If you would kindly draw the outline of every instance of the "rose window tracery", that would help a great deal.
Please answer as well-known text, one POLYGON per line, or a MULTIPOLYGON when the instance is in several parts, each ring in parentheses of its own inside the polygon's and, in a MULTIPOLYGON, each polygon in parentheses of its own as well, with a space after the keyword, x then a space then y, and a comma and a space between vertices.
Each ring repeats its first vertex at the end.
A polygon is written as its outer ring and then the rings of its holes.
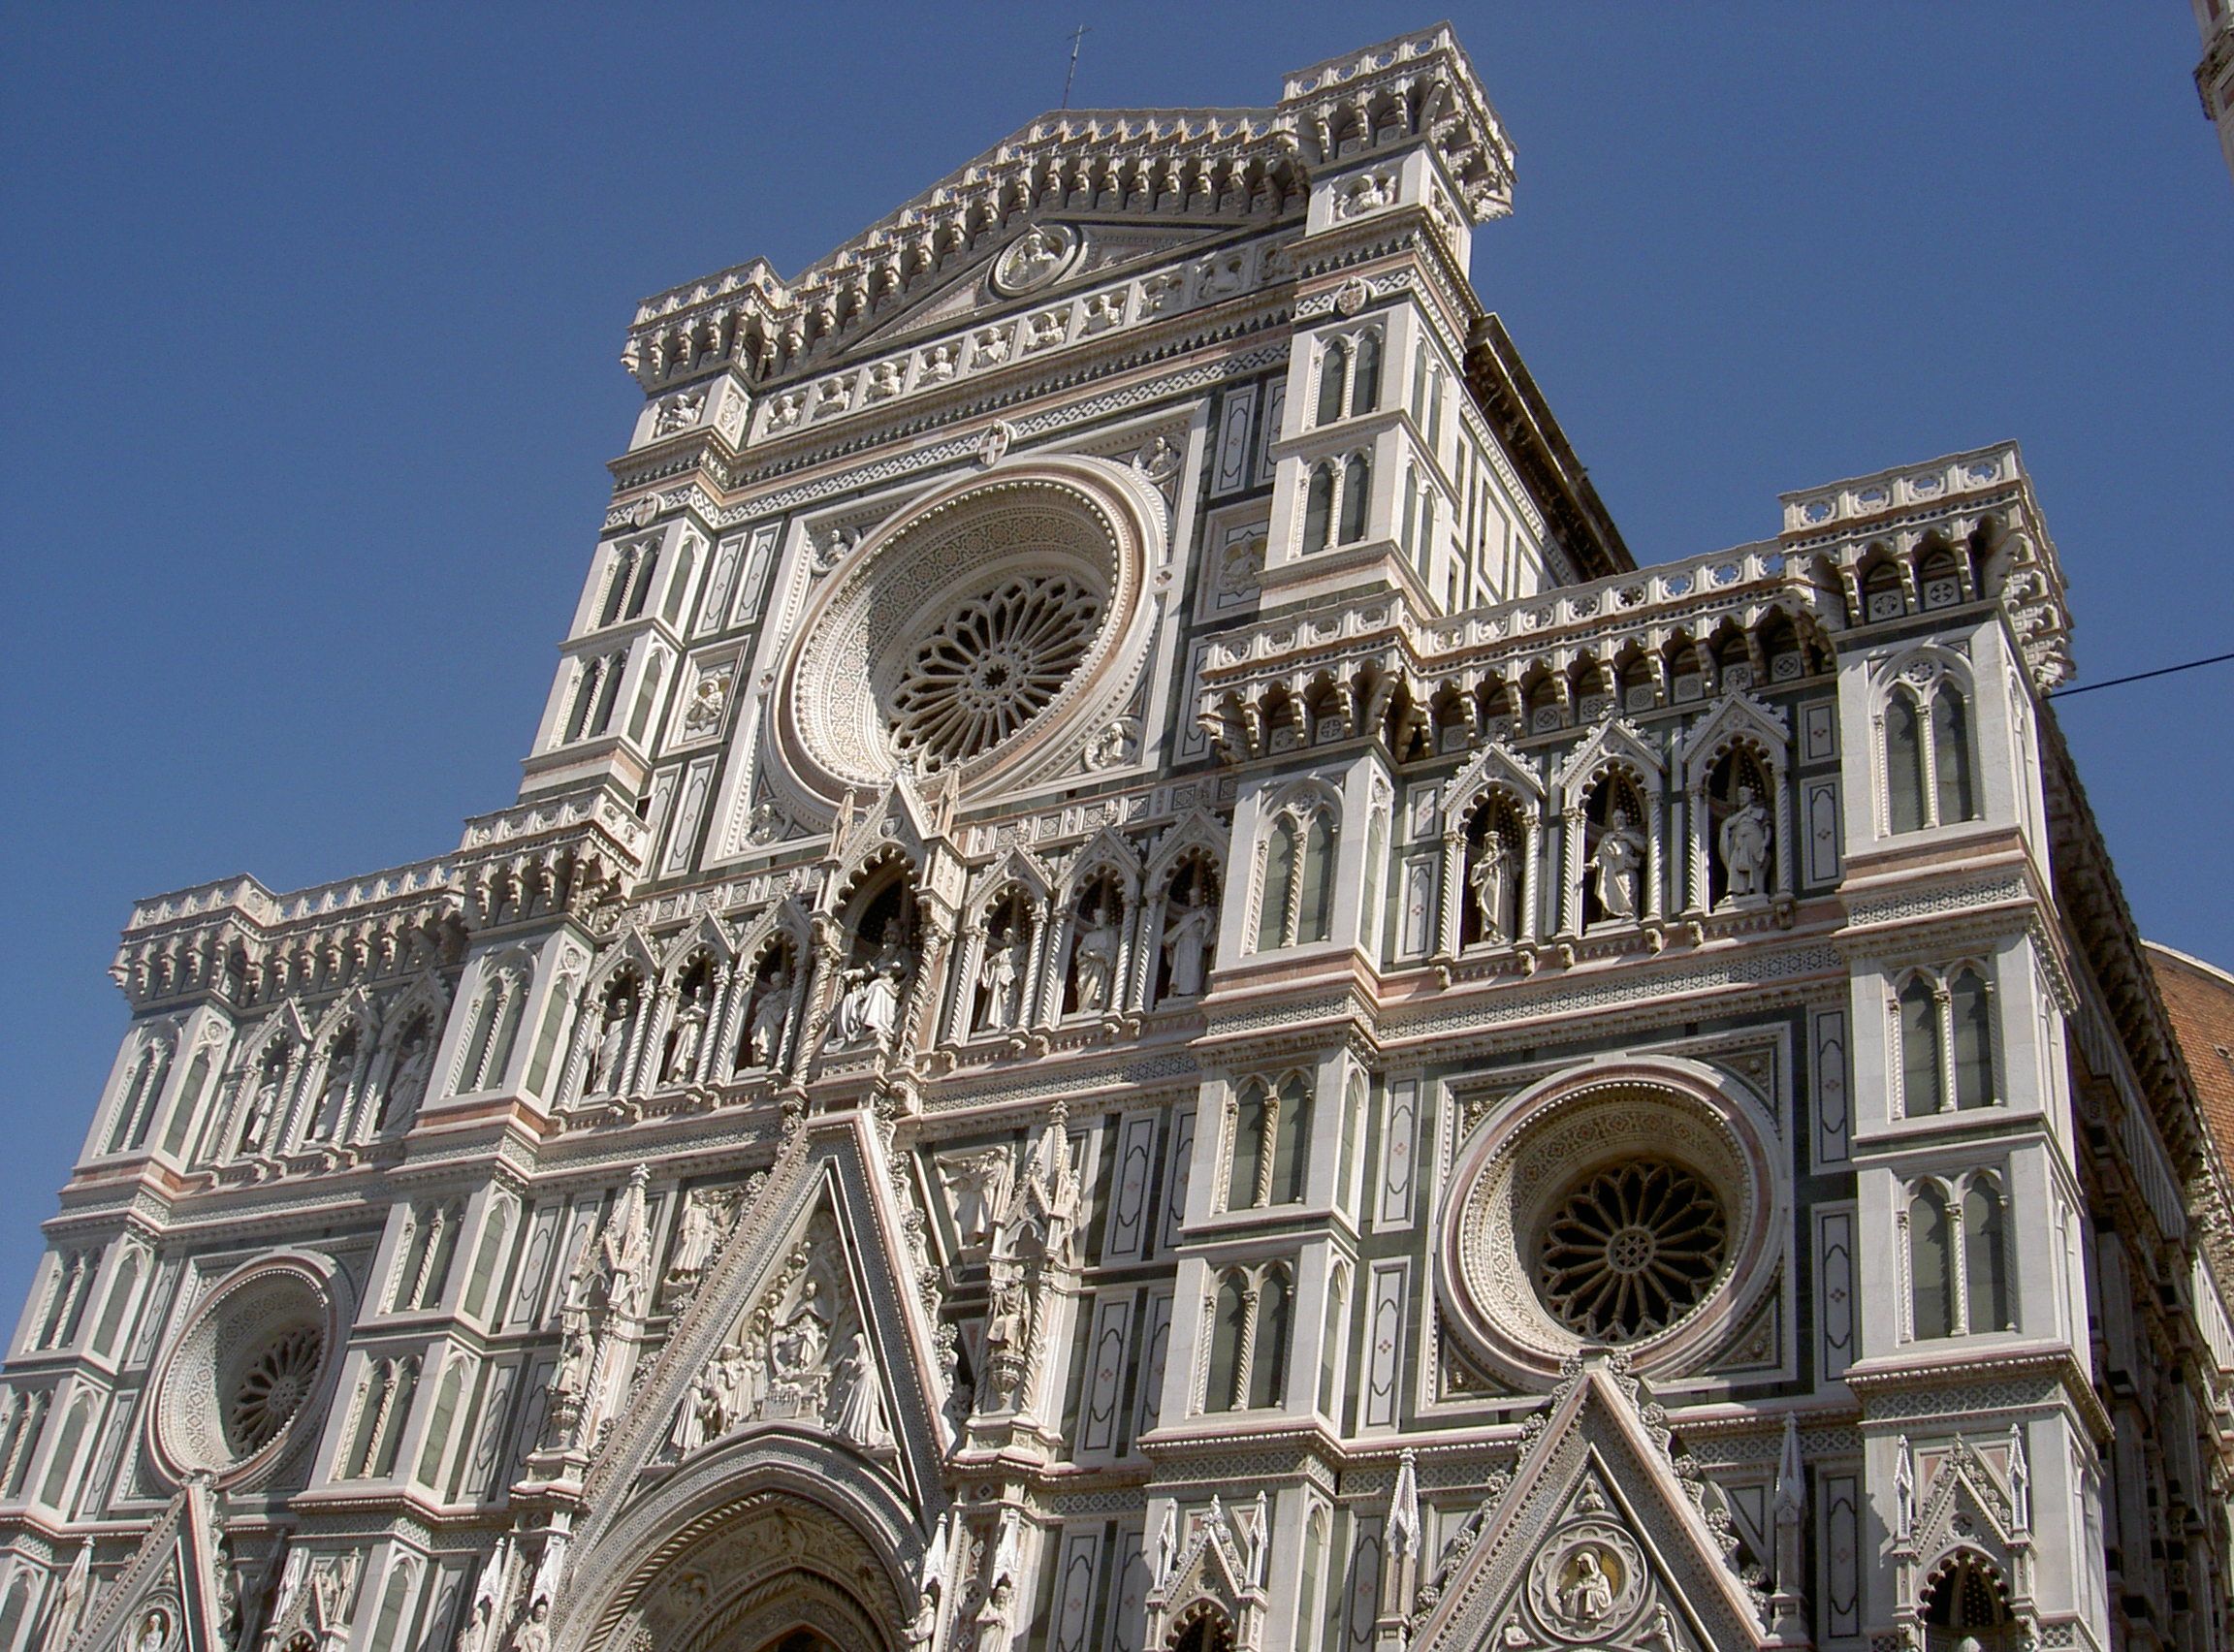
POLYGON ((1094 588, 1072 577, 1017 575, 961 603, 916 646, 893 693, 893 737, 900 750, 914 753, 927 769, 983 754, 1023 728, 1049 706, 1088 653, 1099 625, 1103 602, 1094 588))
POLYGON ((226 1440, 237 1457, 248 1457, 277 1436, 309 1395, 324 1359, 324 1340, 316 1326, 298 1326, 271 1340, 249 1360, 237 1379, 227 1401, 224 1421, 226 1440))
POLYGON ((1539 1285, 1546 1304, 1563 1325, 1587 1341, 1617 1344, 1649 1336, 1676 1323, 1702 1301, 1718 1278, 1726 1248, 1726 1221, 1720 1200, 1701 1177, 1664 1161, 1644 1159, 1608 1167, 1584 1179, 1558 1206, 1547 1224, 1538 1255, 1539 1285))

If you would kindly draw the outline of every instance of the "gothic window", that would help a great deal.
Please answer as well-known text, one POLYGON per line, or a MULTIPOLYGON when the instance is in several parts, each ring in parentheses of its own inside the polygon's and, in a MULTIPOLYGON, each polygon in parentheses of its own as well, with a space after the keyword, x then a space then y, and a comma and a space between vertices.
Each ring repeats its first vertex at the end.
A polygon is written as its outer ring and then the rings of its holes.
POLYGON ((1316 423, 1323 426, 1336 422, 1343 417, 1349 368, 1349 349, 1344 339, 1336 338, 1326 344, 1321 354, 1319 390, 1316 423))
POLYGON ((620 619, 634 620, 641 617, 648 601, 660 560, 658 540, 645 543, 631 557, 631 565, 625 572, 617 568, 617 581, 625 586, 625 604, 620 619))
POLYGON ((1285 1404, 1293 1290, 1287 1266, 1276 1262, 1256 1268, 1234 1267, 1221 1276, 1209 1306, 1212 1321, 1204 1409, 1211 1412, 1277 1407, 1285 1404))
POLYGON ((1249 1292, 1246 1275, 1237 1269, 1222 1277, 1212 1303, 1211 1348, 1204 1408, 1215 1413, 1235 1408, 1237 1383, 1248 1328, 1249 1292))
POLYGON ((13 1652, 26 1621, 31 1586, 29 1575, 19 1571, 9 1584, 4 1600, 0 1602, 0 1649, 13 1652))
POLYGON ((133 1066, 117 1110, 108 1152, 137 1151, 144 1145, 172 1054, 172 1044, 166 1039, 151 1039, 144 1043, 133 1066))
POLYGON ((103 1356, 112 1355, 138 1286, 142 1265, 139 1251, 125 1248, 93 1338, 92 1351, 103 1356))
POLYGON ((1971 1333, 2011 1329, 2004 1226, 2004 1205, 1997 1186, 1989 1176, 1973 1175, 1961 1201, 1964 1282, 1963 1326, 1971 1333))
POLYGON ((1333 517, 1333 502, 1335 488, 1335 469, 1329 462, 1313 467, 1308 484, 1302 548, 1305 553, 1321 551, 1328 546, 1333 517))
POLYGON ((1236 1643, 1231 1626, 1225 1614, 1209 1602, 1201 1601, 1191 1604, 1182 1622, 1172 1630, 1165 1643, 1165 1652, 1233 1652, 1236 1643))
POLYGON ((161 1144, 161 1152, 176 1159, 184 1152, 187 1139, 208 1080, 211 1064, 211 1053, 206 1047, 196 1052, 177 1094, 161 1144))
POLYGON ((486 1310, 490 1290, 495 1281, 510 1231, 514 1208, 507 1199, 492 1200, 487 1211, 463 1304, 464 1312, 478 1318, 486 1310))
POLYGON ((579 665, 573 701, 561 743, 604 736, 609 730, 626 664, 627 651, 623 650, 609 655, 589 657, 579 665))
POLYGON ((40 1500, 57 1510, 63 1509, 72 1475, 78 1464, 84 1439, 91 1421, 91 1396, 82 1394, 74 1401, 61 1428, 48 1460, 48 1470, 41 1488, 40 1500))
POLYGON ((516 963, 497 968, 484 967, 484 987, 472 1012, 468 1036, 453 1093, 467 1094, 501 1085, 507 1071, 527 998, 527 969, 525 964, 516 963))
POLYGON ((1337 1266, 1330 1277, 1322 1350, 1317 1406, 1321 1414, 1330 1419, 1336 1419, 1339 1395, 1337 1386, 1346 1327, 1348 1274, 1346 1269, 1337 1266))
POLYGON ((1894 1012, 1898 1030, 1900 1079, 1899 1113, 1910 1118, 1939 1113, 1950 1105, 1962 1110, 1996 1105, 1992 989, 1977 967, 1963 964, 1944 978, 1924 969, 1913 972, 1896 995, 1894 1012))
POLYGON ((640 745, 644 742, 662 680, 666 660, 664 654, 654 652, 649 661, 640 685, 639 694, 628 725, 627 739, 640 745))
POLYGON ((401 1643, 400 1628, 411 1587, 416 1578, 416 1569, 399 1559, 392 1568, 382 1593, 381 1604, 369 1644, 381 1647, 397 1646, 401 1643))
POLYGON ((467 1365, 466 1358, 460 1354, 449 1362, 436 1392, 436 1400, 413 1478, 431 1490, 439 1487, 441 1466, 459 1407, 467 1365))
POLYGON ((1905 1116, 1916 1117, 1940 1112, 1946 1103, 1941 1079, 1940 1020, 1938 999, 1932 981, 1922 973, 1912 976, 1898 996, 1902 1105, 1905 1116))
POLYGON ((1284 808, 1274 816, 1266 841, 1262 892, 1257 930, 1257 950, 1263 951, 1324 940, 1330 935, 1334 885, 1334 828, 1330 810, 1322 803, 1284 808))
POLYGON ((1308 1168, 1308 1150, 1313 1107, 1310 1088, 1298 1074, 1283 1081, 1276 1095, 1272 1160, 1260 1183, 1266 1196, 1260 1202, 1284 1204, 1301 1202, 1305 1196, 1308 1168))
POLYGON ((1249 1209, 1260 1203, 1259 1187, 1268 1174, 1267 1148, 1272 1131, 1274 1103, 1269 1090, 1261 1080, 1252 1079, 1241 1087, 1234 1105, 1227 1197, 1228 1210, 1249 1209))
POLYGON ((55 1282, 35 1347, 46 1349, 65 1348, 75 1341, 83 1312, 85 1299, 99 1254, 91 1251, 73 1252, 58 1261, 55 1282))
POLYGON ((1314 426, 1327 426, 1347 417, 1372 412, 1378 407, 1382 349, 1379 331, 1369 329, 1348 338, 1336 336, 1324 344, 1319 361, 1319 379, 1314 426))
POLYGON ((345 1479, 362 1477, 368 1470, 371 1455, 395 1380, 395 1363, 387 1360, 368 1360, 357 1388, 350 1436, 335 1477, 345 1479))
POLYGON ((1994 1565, 1972 1552, 1958 1552, 1937 1569, 1922 1594, 1922 1619, 1931 1632, 1931 1644, 1968 1645, 1985 1652, 2001 1652, 2015 1645, 2012 1616, 2006 1604, 2006 1588, 1994 1565))
POLYGON ((917 754, 928 769, 966 761, 990 751, 1030 725, 1053 703, 1089 653, 1104 615, 1104 596, 1084 579, 1065 574, 1035 573, 1005 578, 995 588, 965 599, 911 648, 891 695, 893 737, 903 750, 917 754))
POLYGON ((1365 536, 1370 496, 1368 461, 1363 454, 1354 454, 1345 462, 1342 475, 1339 540, 1347 545, 1361 539, 1365 536))
POLYGON ((35 1454, 35 1448, 51 1405, 51 1392, 42 1390, 22 1397, 20 1423, 11 1441, 5 1466, 6 1479, 5 1495, 12 1500, 23 1494, 35 1454))
POLYGON ((375 1438, 368 1473, 376 1477, 385 1477, 394 1472, 417 1389, 421 1360, 415 1355, 395 1363, 392 1382, 375 1438))
POLYGON ((1975 971, 1965 967, 1955 973, 1948 994, 1954 1078, 1955 1104, 1959 1110, 1987 1106, 1995 1102, 1992 1046, 1992 999, 1986 984, 1975 971))
POLYGON ((1289 1338, 1293 1298, 1286 1269, 1275 1264, 1261 1275, 1255 1318, 1255 1335, 1251 1350, 1247 1403, 1252 1410, 1285 1405, 1289 1338))
POLYGON ((1949 1209, 1944 1196, 1935 1185, 1926 1183, 1912 1191, 1907 1210, 1913 1336, 1920 1340, 1955 1335, 1957 1291, 1949 1209))
POLYGON ((693 542, 686 537, 682 549, 682 556, 668 585, 668 592, 662 611, 662 618, 670 627, 678 623, 694 566, 695 557, 693 542))
POLYGON ((1889 831, 1898 834, 1974 819, 1978 812, 1968 708, 1962 691, 1946 676, 1926 674, 1926 682, 1903 681, 1888 694, 1883 718, 1889 831))
POLYGON ((441 1305, 463 1218, 463 1207, 453 1202, 412 1207, 404 1219, 404 1236, 391 1298, 391 1312, 406 1312, 435 1309, 441 1305))

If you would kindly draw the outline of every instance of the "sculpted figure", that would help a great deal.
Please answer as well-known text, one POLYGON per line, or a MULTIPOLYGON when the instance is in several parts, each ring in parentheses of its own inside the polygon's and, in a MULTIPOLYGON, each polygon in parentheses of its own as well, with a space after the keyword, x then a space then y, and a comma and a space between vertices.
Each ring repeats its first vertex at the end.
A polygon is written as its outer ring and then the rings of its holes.
POLYGON ((1585 1546, 1577 1555, 1575 1572, 1560 1591, 1559 1603, 1561 1610, 1571 1622, 1585 1628, 1596 1626, 1612 1607, 1613 1591, 1611 1579, 1606 1574, 1596 1549, 1585 1546))
POLYGON ((1512 857, 1503 835, 1492 825, 1484 834, 1477 861, 1467 875, 1480 920, 1482 937, 1485 941, 1500 942, 1510 938, 1507 919, 1512 886, 1512 857))
POLYGON ((979 969, 980 984, 986 989, 985 1026, 992 1031, 1015 1028, 1020 1018, 1023 980, 1029 965, 1029 941, 1022 924, 1012 924, 1007 936, 991 946, 979 969))
POLYGON ((747 1033, 747 1052, 751 1064, 764 1067, 773 1066, 779 1055, 794 1000, 794 990, 788 968, 780 962, 764 984, 753 1005, 747 1033))
POLYGON ((585 1094, 593 1095, 618 1090, 621 1083, 620 1070, 624 1059, 630 1020, 630 1003, 625 995, 615 995, 607 1003, 599 1038, 584 1087, 585 1094))
POLYGON ((531 1604, 527 1617, 515 1632, 510 1642, 511 1652, 549 1652, 550 1636, 548 1622, 550 1604, 546 1598, 539 1596, 531 1604))
POLYGON ((698 1054, 706 1026, 708 1013, 706 1005, 695 999, 686 999, 679 1009, 669 1063, 669 1079, 678 1083, 688 1083, 695 1074, 698 1054))
POLYGON ((903 939, 900 922, 894 918, 885 924, 881 949, 870 963, 848 969, 841 978, 845 990, 837 1010, 835 1030, 840 1044, 847 1046, 889 1039, 897 1030, 904 984, 912 965, 912 956, 903 939))
POLYGON ((285 1062, 282 1053, 276 1051, 264 1063, 240 1138, 239 1151, 243 1153, 257 1152, 263 1148, 276 1111, 285 1072, 285 1062))
POLYGON ((819 1368, 829 1342, 830 1320, 818 1300, 819 1283, 810 1276, 804 1283, 798 1302, 775 1332, 770 1345, 771 1365, 779 1377, 795 1378, 819 1368))
POLYGON ((160 1606, 148 1608, 142 1621, 134 1644, 134 1652, 161 1652, 169 1641, 171 1629, 169 1616, 160 1606))
POLYGON ((388 1095, 376 1123, 382 1128, 391 1122, 405 1120, 412 1116, 423 1099, 429 1083, 433 1056, 433 1040, 422 1032, 407 1041, 404 1053, 388 1087, 388 1095))
POLYGON ((1009 1652, 1013 1631, 1013 1581, 1005 1573, 995 1583, 977 1616, 978 1634, 977 1652, 1009 1652))
POLYGON ((711 1259, 719 1236, 719 1228, 707 1189, 692 1190, 686 1200, 679 1220, 676 1238, 666 1274, 666 1281, 671 1287, 695 1283, 711 1259))
POLYGON ((1077 1007, 1084 1012, 1099 1012, 1110 1007, 1119 947, 1119 932, 1116 918, 1105 900, 1100 903, 1077 937, 1073 951, 1072 971, 1077 1007))
POLYGON ((836 1396, 831 1424, 837 1434, 872 1451, 889 1443, 881 1391, 876 1368, 860 1340, 856 1340, 842 1362, 835 1384, 836 1396))
POLYGON ((1739 783, 1736 805, 1720 825, 1719 845, 1727 878, 1727 894, 1733 900, 1764 894, 1771 841, 1770 813, 1750 783, 1739 783))
POLYGON ((1596 893, 1603 914, 1610 919, 1634 919, 1639 913, 1638 892, 1645 842, 1634 828, 1627 808, 1616 804, 1585 868, 1596 874, 1596 893))
POLYGON ((1167 923, 1164 947, 1169 962, 1169 992, 1174 997, 1198 996, 1203 988, 1206 958, 1216 921, 1215 909, 1206 903, 1175 907, 1167 923))

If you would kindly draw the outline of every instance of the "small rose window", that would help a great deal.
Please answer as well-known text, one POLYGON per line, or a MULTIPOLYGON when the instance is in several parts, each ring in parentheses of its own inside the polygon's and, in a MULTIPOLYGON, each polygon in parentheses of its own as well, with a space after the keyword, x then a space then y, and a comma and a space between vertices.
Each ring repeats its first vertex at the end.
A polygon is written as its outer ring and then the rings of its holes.
POLYGON ((1546 1225, 1538 1256, 1538 1286, 1547 1307, 1560 1322, 1584 1340, 1614 1345, 1650 1336, 1676 1323, 1707 1296, 1720 1273, 1726 1250, 1726 1221, 1720 1200, 1701 1177, 1665 1161, 1646 1160, 1607 1167, 1583 1179, 1555 1209, 1546 1225))

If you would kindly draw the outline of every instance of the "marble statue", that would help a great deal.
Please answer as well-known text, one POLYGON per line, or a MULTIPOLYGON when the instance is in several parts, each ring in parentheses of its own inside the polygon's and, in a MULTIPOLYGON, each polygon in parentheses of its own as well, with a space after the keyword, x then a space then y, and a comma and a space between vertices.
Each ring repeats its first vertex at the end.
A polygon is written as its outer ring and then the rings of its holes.
POLYGON ((1105 899, 1098 904, 1087 923, 1081 928, 1073 948, 1072 984, 1078 1009, 1083 1012, 1098 1012, 1110 1008, 1120 941, 1118 923, 1105 899))
POLYGON ((1608 822, 1599 835, 1593 855, 1584 865, 1595 874, 1595 890, 1603 915, 1609 919, 1627 920, 1639 916, 1639 890, 1645 842, 1635 829, 1626 807, 1614 804, 1608 822))
POLYGON ((1735 806, 1719 828, 1719 846, 1727 879, 1726 896, 1735 901, 1764 894, 1771 843, 1771 814, 1750 783, 1739 782, 1735 806))

